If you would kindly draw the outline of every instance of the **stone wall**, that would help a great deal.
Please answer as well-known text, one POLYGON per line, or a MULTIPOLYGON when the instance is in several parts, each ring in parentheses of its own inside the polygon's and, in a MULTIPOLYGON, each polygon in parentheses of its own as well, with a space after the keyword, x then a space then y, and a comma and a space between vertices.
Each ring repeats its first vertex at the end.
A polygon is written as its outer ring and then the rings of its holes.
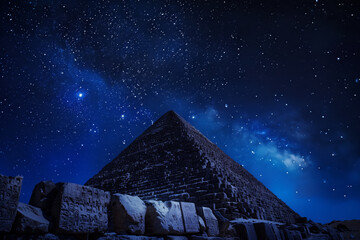
POLYGON ((60 183, 54 184, 48 181, 38 184, 33 191, 32 204, 19 203, 14 200, 21 192, 17 192, 21 186, 21 178, 16 178, 1 176, 3 181, 12 186, 4 188, 14 190, 17 195, 11 198, 11 204, 1 206, 5 212, 13 212, 13 206, 17 206, 15 222, 12 218, 0 218, 0 226, 8 227, 0 231, 0 239, 36 239, 41 240, 50 239, 54 240, 67 239, 96 239, 103 240, 140 239, 144 240, 157 239, 176 239, 180 240, 195 239, 211 240, 228 239, 247 239, 251 240, 262 239, 284 240, 325 239, 342 240, 342 234, 333 228, 309 221, 305 218, 298 219, 297 224, 287 224, 255 219, 246 219, 242 218, 231 221, 222 216, 220 212, 214 212, 209 208, 189 202, 147 200, 143 201, 139 197, 120 194, 113 194, 110 200, 110 193, 94 188, 71 183, 60 183), (38 186, 52 186, 50 191, 43 191, 42 198, 35 198, 44 188, 38 186))
POLYGON ((86 186, 84 186, 72 183, 58 183, 54 191, 55 195, 51 203, 51 216, 53 220, 53 228, 55 232, 66 233, 74 233, 101 232, 106 232, 108 228, 108 218, 107 211, 110 200, 110 194, 102 190, 86 186))
POLYGON ((0 174, 0 228, 0 232, 9 232, 15 219, 17 210, 18 202, 20 194, 22 182, 22 177, 11 177, 5 176, 0 174))

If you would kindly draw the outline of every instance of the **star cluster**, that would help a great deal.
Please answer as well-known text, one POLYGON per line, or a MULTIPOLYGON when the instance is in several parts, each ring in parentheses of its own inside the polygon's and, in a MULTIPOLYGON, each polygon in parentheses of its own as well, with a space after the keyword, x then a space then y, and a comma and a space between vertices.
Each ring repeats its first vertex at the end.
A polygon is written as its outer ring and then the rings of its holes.
POLYGON ((273 1, 257 0, 239 1, 195 0, 161 1, 110 1, 58 1, 2 1, 0 11, 0 173, 7 175, 24 175, 21 201, 27 201, 35 184, 41 180, 66 181, 82 184, 96 173, 166 111, 173 109, 185 118, 234 159, 241 164, 298 213, 320 222, 360 217, 360 125, 359 98, 360 32, 357 27, 360 20, 360 4, 356 1, 273 1))

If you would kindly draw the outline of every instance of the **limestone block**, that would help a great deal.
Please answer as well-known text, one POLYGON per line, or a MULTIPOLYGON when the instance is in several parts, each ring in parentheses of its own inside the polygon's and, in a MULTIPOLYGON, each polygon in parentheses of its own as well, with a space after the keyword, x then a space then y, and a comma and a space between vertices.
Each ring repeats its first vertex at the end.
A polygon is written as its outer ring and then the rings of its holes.
POLYGON ((186 233, 192 233, 190 234, 198 233, 200 232, 200 228, 198 216, 196 212, 196 208, 194 203, 186 202, 181 202, 181 208, 183 219, 185 229, 186 233))
POLYGON ((342 237, 341 233, 334 228, 330 226, 326 226, 325 229, 326 233, 328 233, 330 235, 331 239, 336 240, 341 240, 342 238, 342 237))
POLYGON ((146 206, 144 202, 140 198, 136 196, 132 196, 121 194, 113 194, 111 201, 111 209, 113 221, 113 228, 116 233, 124 234, 136 234, 140 235, 145 233, 145 222, 146 206))
POLYGON ((321 224, 317 223, 314 222, 310 220, 307 224, 304 225, 307 226, 309 229, 311 233, 315 233, 316 234, 321 233, 321 231, 323 227, 321 224))
POLYGON ((275 235, 276 239, 282 239, 282 237, 281 233, 279 229, 275 224, 271 224, 271 226, 275 235))
POLYGON ((219 211, 215 210, 213 212, 215 216, 218 220, 219 225, 219 229, 220 235, 225 235, 230 225, 230 221, 222 215, 219 211))
POLYGON ((248 223, 244 222, 245 223, 238 223, 234 225, 234 227, 237 233, 240 238, 240 239, 249 240, 257 239, 257 237, 254 225, 252 223, 248 223))
POLYGON ((272 224, 266 223, 260 222, 262 223, 255 223, 254 225, 256 233, 257 236, 259 240, 277 240, 277 238, 273 230, 272 224))
POLYGON ((41 181, 40 183, 36 184, 33 190, 29 203, 31 205, 43 209, 41 210, 46 210, 50 208, 49 203, 48 195, 49 195, 51 191, 55 189, 56 185, 51 181, 41 181))
POLYGON ((148 200, 150 201, 146 201, 147 208, 145 220, 146 222, 146 233, 154 235, 167 235, 172 234, 177 235, 181 235, 185 233, 184 224, 183 224, 181 208, 179 202, 171 201, 161 202, 163 201, 148 200))
POLYGON ((12 230, 16 232, 27 233, 44 233, 48 232, 49 225, 49 221, 44 217, 42 212, 41 209, 24 203, 19 202, 18 205, 16 218, 14 222, 12 230))
POLYGON ((0 232, 9 232, 11 229, 16 216, 17 208, 21 189, 22 181, 22 177, 15 177, 5 176, 0 174, 0 232))
POLYGON ((219 234, 219 230, 218 221, 217 219, 210 208, 206 207, 202 207, 198 208, 198 210, 199 215, 204 219, 206 226, 207 230, 207 234, 210 236, 218 236, 219 234))
POLYGON ((305 225, 292 225, 289 227, 286 228, 290 230, 295 230, 300 232, 303 238, 309 238, 311 234, 309 228, 305 225))
MULTIPOLYGON (((300 232, 299 231, 284 229, 284 233, 285 237, 286 240, 302 240, 302 237, 300 232)), ((324 238, 319 238, 322 239, 324 238)))
POLYGON ((201 233, 206 232, 206 226, 204 220, 203 221, 202 217, 198 216, 200 228, 200 231, 201 233))
POLYGON ((71 233, 75 234, 82 233, 105 232, 108 226, 108 218, 107 211, 110 200, 110 193, 94 188, 71 183, 58 183, 56 186, 56 195, 51 203, 52 208, 51 211, 51 216, 53 220, 54 230, 57 233, 71 233))

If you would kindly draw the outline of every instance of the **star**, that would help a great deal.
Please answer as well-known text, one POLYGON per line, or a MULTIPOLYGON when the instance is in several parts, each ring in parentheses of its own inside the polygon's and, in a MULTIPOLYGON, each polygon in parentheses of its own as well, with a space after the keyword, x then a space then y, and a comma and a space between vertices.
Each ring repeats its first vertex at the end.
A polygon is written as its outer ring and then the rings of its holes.
MULTIPOLYGON (((347 1, 339 5, 320 0, 285 2, 278 8, 268 8, 265 3, 261 8, 269 21, 257 18, 260 8, 250 1, 223 1, 223 5, 210 1, 186 1, 183 5, 174 0, 164 4, 160 1, 149 1, 155 4, 142 4, 137 1, 125 0, 120 3, 109 1, 102 2, 101 10, 83 0, 78 0, 70 6, 51 0, 46 7, 33 1, 5 1, 0 10, 1 14, 0 89, 0 121, 6 128, 0 128, 0 170, 9 175, 25 174, 24 178, 29 185, 34 185, 41 179, 59 181, 58 173, 67 181, 85 182, 92 174, 88 171, 74 171, 88 165, 94 171, 106 163, 166 111, 172 109, 192 122, 205 136, 218 141, 220 148, 258 177, 261 169, 261 179, 265 185, 281 195, 286 203, 297 208, 298 213, 318 221, 329 222, 337 218, 356 218, 359 214, 351 210, 356 208, 355 201, 342 204, 344 194, 359 201, 360 195, 352 193, 359 189, 360 183, 352 178, 360 172, 358 147, 360 143, 359 115, 360 73, 356 67, 360 64, 356 39, 360 39, 360 31, 356 31, 356 6, 347 1), (315 191, 300 200, 284 193, 282 189, 301 191, 309 187, 315 191), (302 204, 309 198, 322 211, 316 212, 302 204), (30 143, 29 154, 25 162, 20 149, 30 143), (341 29, 341 40, 332 32, 319 29, 341 29), (68 159, 69 154, 73 162, 66 160, 75 173, 69 172, 62 159, 68 159), (331 211, 324 211, 330 202, 334 203, 331 211), (48 8, 61 13, 48 15, 48 8), (243 24, 244 19, 258 19, 243 24), (57 163, 55 175, 53 167, 46 167, 57 163)), ((22 202, 31 196, 31 188, 23 188, 22 202)))

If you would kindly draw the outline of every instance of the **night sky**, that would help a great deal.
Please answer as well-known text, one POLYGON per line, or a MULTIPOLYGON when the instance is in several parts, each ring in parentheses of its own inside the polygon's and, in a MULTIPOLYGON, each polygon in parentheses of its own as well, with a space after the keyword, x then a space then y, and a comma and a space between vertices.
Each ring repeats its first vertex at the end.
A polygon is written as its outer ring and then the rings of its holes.
POLYGON ((77 1, 35 0, 31 1, 1 1, 0 49, 0 173, 7 175, 22 175, 24 179, 21 200, 27 202, 35 184, 42 180, 65 181, 83 184, 116 156, 159 117, 170 109, 176 111, 249 171, 299 214, 320 222, 360 218, 360 20, 360 1, 316 0, 279 0, 217 1, 213 0, 125 1, 77 1))

